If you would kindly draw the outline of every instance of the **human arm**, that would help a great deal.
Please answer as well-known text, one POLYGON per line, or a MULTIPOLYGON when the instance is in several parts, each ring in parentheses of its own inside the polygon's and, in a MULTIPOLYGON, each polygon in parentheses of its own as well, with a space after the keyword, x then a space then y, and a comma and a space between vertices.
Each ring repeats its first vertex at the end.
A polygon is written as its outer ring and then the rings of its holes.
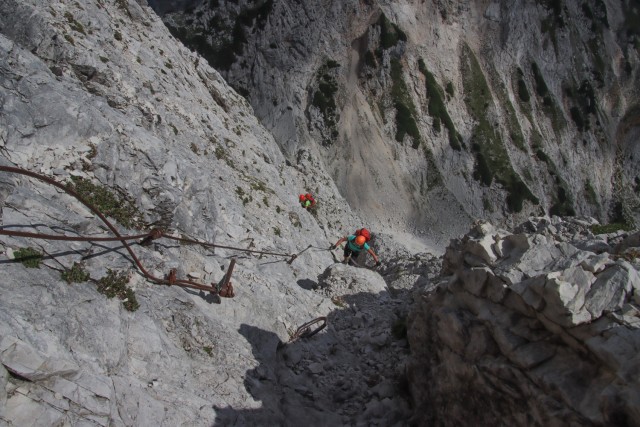
POLYGON ((341 237, 333 246, 332 244, 332 249, 333 249, 337 248, 340 244, 347 240, 347 237, 341 237))
POLYGON ((378 265, 379 267, 380 263, 379 259, 375 253, 372 249, 369 249, 367 252, 373 257, 377 267, 378 265))

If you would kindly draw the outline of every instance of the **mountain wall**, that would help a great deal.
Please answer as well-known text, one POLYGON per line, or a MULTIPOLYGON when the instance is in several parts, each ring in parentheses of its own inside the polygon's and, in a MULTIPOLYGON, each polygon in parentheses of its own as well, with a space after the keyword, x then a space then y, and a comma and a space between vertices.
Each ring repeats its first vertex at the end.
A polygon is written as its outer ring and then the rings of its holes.
POLYGON ((271 131, 288 159, 295 164, 300 149, 307 150, 326 167, 348 203, 370 221, 437 239, 437 230, 463 231, 472 217, 517 222, 530 214, 590 215, 605 221, 633 223, 638 217, 639 196, 637 120, 639 15, 632 2, 592 0, 583 2, 519 0, 515 1, 327 1, 311 4, 292 0, 220 1, 192 4, 185 10, 163 14, 163 20, 177 37, 204 56, 252 104, 261 122, 271 131))
MULTIPOLYGON (((591 219, 532 218, 511 233, 481 222, 469 233, 443 245, 458 229, 468 230, 467 218, 445 174, 424 170, 430 203, 417 204, 427 211, 404 211, 402 188, 429 157, 413 155, 426 148, 425 138, 416 149, 408 131, 392 164, 398 192, 380 174, 378 200, 367 199, 369 175, 357 182, 363 203, 352 210, 337 177, 365 167, 369 151, 354 143, 353 168, 346 169, 337 144, 283 145, 280 135, 305 129, 305 117, 316 117, 316 135, 329 135, 323 108, 331 106, 330 98, 307 92, 318 106, 306 109, 291 103, 291 125, 274 126, 275 137, 257 116, 256 111, 203 57, 181 45, 144 1, 108 0, 7 0, 0 2, 0 262, 0 426, 81 425, 126 426, 149 425, 403 425, 468 420, 482 407, 486 421, 612 423, 637 424, 637 377, 638 235, 624 232, 593 236, 591 219), (374 232, 371 244, 383 263, 373 268, 370 257, 358 258, 355 265, 341 265, 342 251, 329 246, 364 223, 374 232), (232 264, 233 299, 207 291, 220 283, 232 264), (563 377, 567 359, 579 360, 590 381, 563 377), (320 197, 315 211, 300 208, 296 195, 308 190, 320 197), (476 396, 461 408, 461 387, 494 397, 495 407, 476 396), (152 229, 164 230, 160 238, 119 240, 107 223, 124 236, 148 236, 152 229), (421 237, 406 231, 416 228, 423 212, 432 223, 421 237), (11 172, 11 166, 42 175, 58 184, 11 172), (107 222, 69 193, 70 189, 95 206, 107 222), (67 241, 15 233, 39 233, 85 240, 67 241), (521 399, 526 399, 536 411, 527 416, 521 399), (207 287, 181 287, 173 278, 207 287), (332 151, 337 171, 327 167, 332 151), (488 320, 489 308, 499 314, 488 320)), ((372 19, 354 33, 370 30, 383 48, 363 57, 382 62, 379 74, 405 78, 389 82, 391 92, 415 96, 402 52, 411 51, 393 14, 387 23, 372 2, 361 3, 372 19)), ((352 135, 377 133, 378 112, 351 109, 352 135)), ((317 86, 321 93, 349 94, 338 84, 343 66, 322 61, 327 67, 317 86)), ((274 11, 257 2, 242 22, 268 22, 274 11)), ((375 143, 390 149, 388 134, 396 135, 395 115, 390 114, 375 143)), ((327 12, 342 20, 342 6, 326 2, 323 10, 307 5, 310 17, 327 12)), ((466 11, 438 3, 446 23, 466 11)), ((382 107, 403 111, 404 104, 383 96, 382 107)), ((623 133, 630 143, 636 131, 631 115, 623 133)), ((367 91, 387 89, 372 80, 367 91)), ((228 2, 229 11, 245 6, 228 2)), ((193 4, 195 17, 204 3, 193 4)), ((175 1, 166 10, 188 4, 175 1)))

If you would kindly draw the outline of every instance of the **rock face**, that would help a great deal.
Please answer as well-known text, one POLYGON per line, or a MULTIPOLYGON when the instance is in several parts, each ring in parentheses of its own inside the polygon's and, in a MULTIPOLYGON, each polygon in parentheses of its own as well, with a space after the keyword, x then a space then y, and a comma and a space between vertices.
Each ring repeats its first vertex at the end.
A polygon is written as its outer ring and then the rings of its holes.
MULTIPOLYGON (((314 289, 320 275, 335 262, 328 247, 340 237, 362 226, 319 163, 302 152, 295 167, 285 159, 275 141, 255 117, 252 108, 201 58, 176 41, 152 10, 135 2, 64 2, 10 0, 0 2, 0 165, 25 168, 84 191, 122 234, 138 234, 159 226, 174 235, 242 249, 210 249, 160 238, 145 247, 132 241, 132 249, 149 273, 163 279, 174 268, 178 277, 206 284, 219 282, 233 257, 237 261, 232 278, 236 297, 217 302, 211 295, 189 289, 156 285, 144 279, 126 249, 118 242, 70 242, 2 236, 0 246, 3 279, 0 286, 0 425, 187 425, 202 426, 240 424, 338 425, 378 418, 402 425, 409 415, 407 399, 394 391, 406 352, 406 340, 390 337, 391 322, 406 315, 406 291, 373 303, 386 294, 384 281, 374 272, 335 270, 359 284, 353 290, 328 272, 334 291, 314 289), (323 315, 330 325, 311 342, 297 341, 282 348, 299 325, 323 315), (298 207, 297 193, 311 191, 320 202, 313 213, 298 207), (284 256, 247 253, 243 249, 261 250, 284 256), (102 293, 121 295, 111 300, 102 293), (338 306, 330 298, 340 296, 338 306)), ((52 186, 24 176, 0 172, 0 193, 2 229, 72 236, 111 237, 105 225, 80 202, 52 186)), ((372 228, 380 245, 388 238, 372 228)))
POLYGON ((640 349, 640 281, 638 257, 630 257, 633 263, 606 252, 598 254, 577 248, 576 242, 588 240, 589 234, 585 224, 534 219, 522 227, 536 227, 533 233, 512 234, 486 223, 478 223, 468 235, 453 241, 444 256, 441 284, 430 293, 422 294, 409 323, 409 338, 413 354, 408 376, 414 379, 411 386, 418 410, 415 418, 420 425, 462 425, 472 418, 475 425, 640 425, 640 384, 637 377, 640 361, 636 354, 640 349))
POLYGON ((221 0, 162 15, 165 22, 188 46, 201 52, 237 90, 249 99, 262 123, 271 130, 287 158, 294 163, 303 148, 327 168, 345 198, 365 217, 397 229, 433 237, 433 230, 453 228, 460 234, 466 231, 469 217, 500 221, 509 213, 519 214, 516 224, 531 214, 590 215, 602 221, 639 219, 640 188, 637 115, 638 75, 637 11, 630 3, 595 0, 573 2, 520 0, 516 1, 330 1, 313 4, 291 0, 233 1, 221 0))
MULTIPOLYGON (((366 269, 339 264, 340 253, 329 251, 330 244, 364 224, 343 198, 317 146, 295 147, 294 158, 257 119, 252 108, 205 60, 178 43, 144 1, 89 1, 0 0, 0 167, 17 166, 43 175, 83 193, 123 235, 144 234, 158 226, 171 236, 218 244, 216 249, 162 238, 146 244, 132 239, 129 249, 152 276, 184 278, 206 285, 219 283, 233 259, 234 298, 216 298, 212 294, 148 281, 123 243, 94 240, 74 242, 5 235, 9 230, 99 239, 113 234, 85 205, 56 187, 22 175, 0 172, 0 266, 0 426, 81 425, 127 426, 144 425, 403 425, 429 422, 442 407, 454 408, 452 420, 463 420, 457 398, 469 391, 480 371, 492 389, 504 391, 484 418, 492 423, 507 406, 515 415, 504 420, 527 421, 520 396, 531 397, 532 420, 570 420, 632 424, 637 418, 637 362, 633 357, 637 342, 637 234, 592 235, 586 228, 594 222, 533 218, 512 234, 485 226, 452 244, 443 259, 435 255, 445 250, 397 231, 407 227, 404 218, 366 224, 383 265, 373 270, 369 259, 358 260, 366 269), (323 316, 328 326, 310 338, 296 338, 299 326, 323 316), (312 191, 319 201, 316 211, 303 210, 297 203, 298 193, 312 191), (407 341, 407 317, 412 308, 412 294, 418 303, 411 325, 411 353, 407 341), (462 372, 463 393, 445 373, 462 372), (425 311, 423 294, 435 288, 433 304, 425 311), (501 323, 491 327, 489 309, 495 310, 501 323), (482 369, 461 362, 460 351, 482 369), (418 356, 407 370, 410 354, 418 356)), ((437 211, 451 202, 452 191, 437 186, 428 190, 438 201, 428 205, 447 227, 430 230, 443 242, 466 216, 448 220, 456 209, 437 211)), ((376 26, 401 38, 397 29, 372 12, 376 26)), ((383 63, 390 65, 401 45, 382 50, 383 63)), ((491 21, 505 17, 504 7, 487 10, 491 21)), ((469 399, 469 408, 478 408, 482 401, 469 399)), ((174 1, 170 7, 185 7, 189 2, 174 1)), ((402 152, 412 153, 408 138, 402 152)))

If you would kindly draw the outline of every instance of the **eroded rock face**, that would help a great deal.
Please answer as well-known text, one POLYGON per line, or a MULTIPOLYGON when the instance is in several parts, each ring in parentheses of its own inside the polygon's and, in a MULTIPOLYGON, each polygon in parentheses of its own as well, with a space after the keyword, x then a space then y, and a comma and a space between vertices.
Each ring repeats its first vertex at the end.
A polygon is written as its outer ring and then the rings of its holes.
MULTIPOLYGON (((591 0, 582 2, 496 1, 444 1, 335 0, 319 4, 294 0, 232 1, 221 0, 167 13, 157 8, 176 36, 199 51, 250 101, 262 123, 271 130, 288 159, 294 163, 302 148, 327 167, 343 195, 364 217, 397 229, 433 237, 444 228, 466 233, 470 217, 502 220, 506 213, 521 213, 516 223, 541 212, 556 215, 588 214, 602 221, 614 215, 639 220, 640 190, 637 108, 633 107, 638 93, 638 52, 632 41, 639 36, 634 21, 637 13, 631 4, 591 0)), ((175 0, 154 0, 154 5, 175 4, 175 0)))
POLYGON ((412 354, 409 378, 415 378, 412 387, 418 410, 416 418, 422 424, 460 425, 471 419, 480 425, 640 424, 640 382, 635 374, 640 368, 640 324, 638 259, 630 258, 635 264, 606 252, 599 254, 579 249, 572 239, 589 233, 585 225, 556 220, 554 225, 547 220, 532 233, 512 234, 486 223, 478 223, 470 233, 453 241, 444 257, 442 285, 422 297, 410 322, 409 332, 412 354))
MULTIPOLYGON (((120 196, 138 209, 130 218, 147 232, 153 225, 165 228, 168 232, 234 247, 260 249, 287 255, 296 254, 311 245, 321 249, 302 252, 291 266, 284 257, 262 256, 180 245, 166 240, 132 248, 142 264, 154 276, 163 278, 175 267, 179 278, 189 277, 202 284, 218 283, 233 256, 238 256, 233 279, 236 297, 217 305, 207 294, 156 285, 144 279, 120 243, 66 242, 3 236, 0 245, 3 278, 0 282, 0 424, 19 425, 95 424, 104 425, 212 425, 225 414, 231 420, 265 405, 266 424, 283 418, 280 402, 245 386, 244 377, 256 367, 258 358, 272 360, 278 341, 287 339, 289 330, 312 318, 330 313, 336 307, 329 299, 297 284, 303 278, 315 279, 333 260, 326 247, 359 224, 323 169, 302 158, 299 167, 289 167, 272 137, 257 121, 250 106, 204 60, 175 41, 151 9, 134 2, 8 1, 0 1, 0 165, 22 167, 66 184, 78 177, 120 196), (111 270, 124 274, 126 285, 134 292, 140 307, 134 313, 126 310, 121 299, 110 299, 98 292, 96 283, 111 270), (29 268, 15 260, 15 254, 26 247, 45 255, 38 268, 29 268), (298 206, 297 193, 312 190, 320 203, 315 217, 298 206), (91 279, 70 284, 60 275, 78 263, 91 279)), ((2 172, 0 176, 1 226, 19 230, 73 236, 105 236, 106 228, 84 205, 56 188, 26 177, 2 172)), ((110 217, 122 234, 138 232, 110 217)))

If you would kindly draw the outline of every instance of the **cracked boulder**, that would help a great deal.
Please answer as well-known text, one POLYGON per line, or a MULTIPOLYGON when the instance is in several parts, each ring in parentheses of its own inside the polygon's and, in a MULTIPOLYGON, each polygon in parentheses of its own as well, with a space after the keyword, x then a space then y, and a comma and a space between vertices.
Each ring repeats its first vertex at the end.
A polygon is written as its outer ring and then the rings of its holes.
POLYGON ((618 256, 578 249, 565 236, 540 229, 514 235, 482 223, 462 238, 454 240, 444 256, 443 283, 434 290, 424 293, 411 317, 408 332, 412 353, 409 375, 418 419, 425 424, 463 425, 471 418, 478 425, 640 425, 640 360, 637 355, 640 350, 640 276, 634 264, 618 256))

